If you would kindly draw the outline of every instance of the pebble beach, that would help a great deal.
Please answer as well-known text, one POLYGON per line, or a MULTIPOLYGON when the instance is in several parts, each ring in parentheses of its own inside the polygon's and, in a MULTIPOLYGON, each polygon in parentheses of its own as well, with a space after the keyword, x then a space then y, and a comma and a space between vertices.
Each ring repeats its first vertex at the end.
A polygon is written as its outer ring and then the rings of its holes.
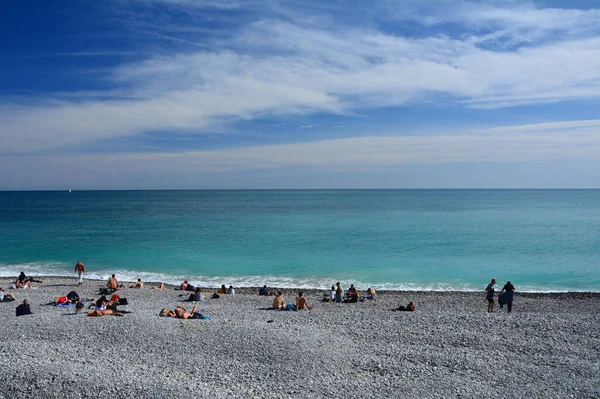
MULTIPOLYGON (((192 307, 182 292, 169 285, 163 291, 151 289, 152 283, 141 289, 128 288, 117 292, 130 303, 119 308, 130 312, 122 316, 88 317, 85 310, 76 314, 74 308, 57 308, 46 303, 75 289, 83 299, 97 298, 104 281, 87 280, 79 287, 76 279, 47 277, 32 290, 6 290, 16 297, 16 301, 0 303, 0 352, 3 374, 0 384, 0 398, 179 398, 188 397, 233 398, 315 398, 334 397, 405 398, 476 397, 515 398, 600 398, 600 293, 517 293, 512 314, 496 307, 494 313, 487 313, 483 292, 378 292, 378 301, 350 304, 323 303, 323 291, 304 291, 313 310, 293 312, 269 310, 273 297, 257 296, 258 288, 238 288, 236 295, 223 295, 218 299, 209 299, 215 289, 206 289, 207 299, 198 303, 201 312, 211 320, 184 320, 157 317, 160 310, 181 305, 192 307), (15 318, 15 307, 25 299, 29 300, 33 314, 15 318), (390 309, 415 301, 417 312, 395 312, 390 309)), ((298 290, 284 289, 286 303, 294 302, 298 290)), ((0 286, 6 289, 11 281, 0 278, 0 286)))

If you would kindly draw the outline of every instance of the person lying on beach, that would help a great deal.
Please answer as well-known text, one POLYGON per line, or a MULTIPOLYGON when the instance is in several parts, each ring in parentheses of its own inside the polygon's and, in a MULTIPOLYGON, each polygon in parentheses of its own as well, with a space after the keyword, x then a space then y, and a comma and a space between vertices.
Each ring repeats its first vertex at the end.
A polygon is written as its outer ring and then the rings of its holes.
POLYGON ((101 296, 96 302, 94 306, 94 311, 103 311, 107 309, 108 302, 109 302, 106 296, 101 296))
POLYGON ((4 292, 2 288, 0 288, 0 302, 5 302, 14 301, 15 299, 13 295, 9 293, 8 294, 4 292))
POLYGON ((128 286, 131 288, 142 288, 144 287, 144 283, 140 281, 142 280, 138 278, 137 282, 132 283, 128 286))
POLYGON ((176 313, 166 308, 163 308, 159 313, 159 317, 176 317, 176 313))
MULTIPOLYGON (((112 310, 114 312, 118 312, 117 307, 121 302, 122 301, 121 297, 117 294, 113 294, 110 299, 106 304, 106 309, 112 310)), ((127 299, 123 298, 124 302, 125 301, 127 299)))
POLYGON ((416 307, 413 301, 410 301, 408 305, 407 306, 401 305, 397 308, 391 309, 394 311, 416 311, 416 307))
POLYGON ((16 282, 11 283, 10 288, 13 289, 32 289, 32 287, 31 282, 27 281, 25 282, 21 282, 18 280, 14 281, 16 282))
POLYGON ((16 309, 16 317, 20 316, 33 314, 33 312, 31 311, 29 303, 27 299, 25 299, 22 304, 18 305, 16 309))
POLYGON ((181 306, 177 306, 175 310, 171 311, 166 308, 162 309, 160 313, 159 312, 159 317, 172 317, 180 319, 202 319, 206 318, 198 311, 198 308, 195 304, 190 313, 185 307, 181 306))
POLYGON ((75 303, 79 302, 79 295, 74 291, 70 291, 67 295, 63 296, 57 298, 53 301, 54 305, 75 303))
POLYGON ((158 286, 154 287, 151 288, 153 289, 160 290, 164 290, 164 283, 161 282, 158 286))
POLYGON ((272 307, 274 309, 281 309, 285 307, 285 300, 282 291, 278 291, 276 295, 273 300, 272 307))
POLYGON ((302 291, 300 291, 299 293, 298 291, 298 295, 296 298, 296 310, 304 310, 302 309, 312 310, 312 307, 310 307, 305 297, 304 296, 302 291))
POLYGON ((111 309, 107 309, 103 310, 96 310, 89 312, 88 311, 88 316, 92 317, 96 317, 108 315, 119 316, 123 316, 123 313, 119 312, 116 312, 111 309))
POLYGON ((225 285, 224 284, 217 290, 217 294, 223 295, 227 294, 227 289, 225 285))

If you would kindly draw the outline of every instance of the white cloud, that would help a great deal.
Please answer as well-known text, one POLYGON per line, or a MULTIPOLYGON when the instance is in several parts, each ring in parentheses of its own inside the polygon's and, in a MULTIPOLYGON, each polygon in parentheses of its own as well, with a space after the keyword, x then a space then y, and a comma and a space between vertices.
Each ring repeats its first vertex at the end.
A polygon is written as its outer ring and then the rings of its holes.
MULTIPOLYGON (((514 37, 517 42, 523 28, 534 29, 536 37, 548 40, 509 51, 480 47, 481 42, 491 40, 490 32, 478 36, 478 31, 466 31, 465 37, 436 35, 422 38, 395 35, 372 28, 341 26, 318 27, 270 19, 243 26, 233 39, 213 39, 209 48, 238 49, 216 51, 200 48, 191 53, 156 56, 141 62, 126 63, 110 71, 106 77, 114 89, 106 91, 107 98, 83 99, 58 94, 34 105, 14 105, 9 102, 0 107, 0 145, 2 153, 22 153, 72 147, 153 131, 188 132, 200 134, 225 123, 276 115, 324 113, 352 114, 366 107, 399 106, 424 99, 435 101, 438 95, 472 108, 494 108, 600 97, 600 35, 591 21, 598 20, 598 10, 538 9, 532 6, 510 8, 467 4, 459 7, 454 19, 467 23, 494 24, 497 35, 514 37), (548 33, 556 28, 569 33, 569 40, 558 39, 548 33)), ((239 7, 245 3, 195 2, 184 0, 161 0, 184 7, 239 7)), ((430 24, 448 21, 437 14, 428 18, 430 24)))

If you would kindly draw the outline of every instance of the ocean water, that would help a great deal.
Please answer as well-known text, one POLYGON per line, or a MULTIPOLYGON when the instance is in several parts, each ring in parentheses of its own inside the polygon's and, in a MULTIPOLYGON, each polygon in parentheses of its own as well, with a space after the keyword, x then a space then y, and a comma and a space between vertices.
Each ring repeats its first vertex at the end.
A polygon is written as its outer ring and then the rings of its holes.
POLYGON ((224 191, 116 191, 0 192, 0 276, 15 276, 22 270, 31 275, 73 275, 74 264, 80 259, 87 265, 89 277, 104 278, 113 273, 122 280, 161 281, 179 284, 185 278, 195 284, 212 287, 221 285, 252 286, 262 285, 325 288, 340 280, 346 286, 352 282, 360 288, 443 290, 482 290, 493 276, 501 285, 509 279, 520 291, 600 291, 600 190, 230 190, 224 191))

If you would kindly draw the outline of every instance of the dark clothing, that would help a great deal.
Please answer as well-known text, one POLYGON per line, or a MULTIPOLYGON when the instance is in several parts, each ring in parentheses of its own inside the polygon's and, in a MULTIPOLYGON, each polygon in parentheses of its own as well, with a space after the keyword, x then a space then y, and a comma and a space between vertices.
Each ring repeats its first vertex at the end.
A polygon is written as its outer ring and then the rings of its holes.
POLYGON ((30 308, 30 305, 28 304, 22 304, 16 307, 16 316, 19 316, 33 314, 30 308))
POLYGON ((511 283, 506 283, 508 284, 505 284, 502 290, 507 293, 511 294, 511 296, 514 292, 515 288, 511 283))
POLYGON ((259 290, 259 296, 268 296, 268 289, 265 287, 264 287, 259 290))

